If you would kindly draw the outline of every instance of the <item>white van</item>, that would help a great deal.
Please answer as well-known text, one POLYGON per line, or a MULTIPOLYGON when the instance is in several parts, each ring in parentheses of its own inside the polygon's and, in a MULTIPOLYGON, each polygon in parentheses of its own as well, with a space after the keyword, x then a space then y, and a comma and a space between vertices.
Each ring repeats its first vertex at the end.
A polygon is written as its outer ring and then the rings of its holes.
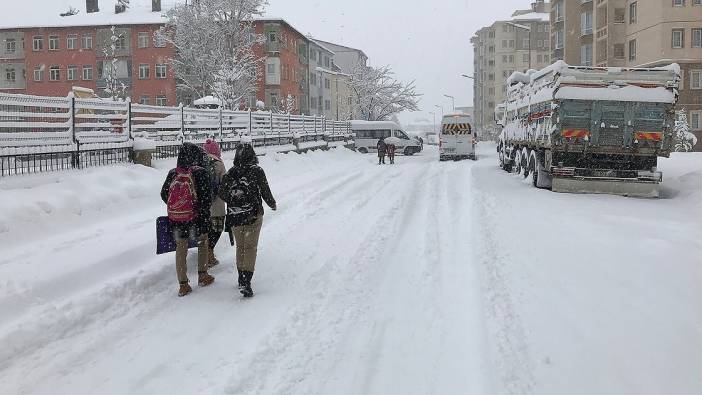
POLYGON ((365 121, 355 120, 351 122, 351 129, 355 136, 355 144, 358 151, 362 153, 377 152, 377 143, 380 138, 384 139, 392 136, 398 138, 400 142, 396 147, 397 152, 408 156, 422 151, 422 144, 418 139, 408 136, 395 122, 389 121, 365 121))
POLYGON ((475 149, 476 141, 471 124, 471 116, 464 114, 448 114, 443 117, 439 139, 439 144, 440 160, 442 161, 451 159, 455 160, 465 158, 476 159, 475 149))

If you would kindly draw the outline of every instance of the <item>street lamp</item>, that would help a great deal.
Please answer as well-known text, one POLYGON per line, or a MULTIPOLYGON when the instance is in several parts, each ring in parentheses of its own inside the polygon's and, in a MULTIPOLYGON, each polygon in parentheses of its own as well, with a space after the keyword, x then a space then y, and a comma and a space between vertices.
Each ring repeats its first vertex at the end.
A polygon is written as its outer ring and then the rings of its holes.
POLYGON ((435 105, 435 107, 441 109, 441 114, 443 120, 444 113, 444 110, 442 106, 438 105, 435 105))
POLYGON ((471 76, 469 76, 465 74, 461 74, 462 77, 468 78, 474 80, 475 80, 475 78, 471 76))
POLYGON ((435 134, 436 130, 436 121, 435 116, 436 118, 436 113, 434 112, 429 112, 433 117, 433 130, 432 130, 435 134))
POLYGON ((450 95, 444 94, 443 96, 451 99, 452 101, 452 106, 454 113, 455 111, 455 99, 454 97, 450 95))
MULTIPOLYGON (((532 30, 531 26, 528 26, 511 22, 507 22, 505 23, 509 25, 519 29, 523 29, 528 31, 528 35, 529 45, 528 44, 529 57, 528 68, 531 69, 532 61, 532 30)), ((516 38, 515 41, 517 41, 516 38)))

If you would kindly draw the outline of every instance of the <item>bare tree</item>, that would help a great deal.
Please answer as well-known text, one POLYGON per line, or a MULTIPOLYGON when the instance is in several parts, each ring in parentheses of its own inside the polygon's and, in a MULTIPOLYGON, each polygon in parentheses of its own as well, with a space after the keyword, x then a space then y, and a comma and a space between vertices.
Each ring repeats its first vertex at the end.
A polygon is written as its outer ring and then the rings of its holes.
POLYGON ((118 58, 118 50, 117 46, 119 41, 125 39, 121 33, 117 33, 115 25, 110 28, 111 35, 103 47, 102 51, 105 57, 109 59, 109 63, 103 63, 105 83, 103 90, 105 94, 114 100, 125 99, 127 95, 129 88, 124 82, 119 80, 119 69, 120 61, 118 58))
POLYGON ((393 115, 406 110, 413 111, 419 111, 418 103, 422 94, 416 93, 415 81, 404 83, 394 78, 394 73, 389 66, 374 68, 360 63, 352 70, 348 84, 357 101, 362 118, 373 121, 389 119, 393 115))
POLYGON ((179 89, 202 97, 210 94, 220 99, 228 108, 236 108, 241 100, 255 93, 263 58, 255 55, 254 46, 263 42, 263 37, 254 33, 253 18, 262 14, 267 0, 194 0, 189 3, 181 4, 168 11, 168 22, 164 30, 158 33, 159 38, 173 45, 176 50, 176 56, 171 61, 178 84, 179 89))
POLYGON ((675 142, 674 151, 679 152, 687 152, 691 151, 697 142, 696 136, 690 132, 690 127, 687 118, 686 110, 684 108, 676 111, 676 118, 674 130, 675 132, 675 142))

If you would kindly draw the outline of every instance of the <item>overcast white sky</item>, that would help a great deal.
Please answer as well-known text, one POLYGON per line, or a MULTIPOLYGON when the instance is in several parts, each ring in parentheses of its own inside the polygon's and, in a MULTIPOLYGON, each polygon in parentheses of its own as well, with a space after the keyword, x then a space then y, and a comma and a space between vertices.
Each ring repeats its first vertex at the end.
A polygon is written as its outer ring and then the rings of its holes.
POLYGON ((441 112, 434 105, 442 105, 445 111, 451 110, 451 101, 444 94, 455 96, 457 106, 472 105, 472 81, 459 76, 464 73, 472 76, 472 48, 470 40, 474 32, 498 19, 507 19, 515 9, 529 9, 532 0, 325 0, 269 0, 267 16, 284 18, 304 34, 310 33, 315 37, 361 49, 369 56, 371 65, 391 65, 401 80, 416 80, 418 91, 424 95, 420 104, 422 112, 404 113, 399 117, 404 124, 422 118, 432 120, 429 111, 441 112))

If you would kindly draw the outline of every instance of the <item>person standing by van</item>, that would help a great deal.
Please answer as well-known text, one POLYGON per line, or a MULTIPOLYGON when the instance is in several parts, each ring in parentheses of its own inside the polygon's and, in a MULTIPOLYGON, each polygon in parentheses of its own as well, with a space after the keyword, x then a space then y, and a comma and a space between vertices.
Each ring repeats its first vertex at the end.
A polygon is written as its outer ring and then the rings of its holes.
POLYGON ((257 256, 258 245, 264 212, 262 200, 273 210, 277 210, 277 204, 272 194, 264 171, 258 164, 258 160, 252 145, 247 142, 237 147, 233 166, 223 177, 218 196, 227 203, 227 212, 225 225, 236 241, 236 264, 238 272, 238 283, 241 294, 245 297, 252 297, 251 279, 254 273, 257 256))
POLYGON ((209 157, 210 161, 213 165, 213 199, 210 211, 210 224, 208 236, 208 245, 209 249, 208 268, 214 267, 219 264, 214 252, 215 247, 219 240, 224 229, 226 210, 224 201, 219 197, 217 193, 223 177, 226 173, 226 169, 221 157, 221 149, 218 143, 214 140, 208 139, 203 146, 209 157))
POLYGON ((390 165, 395 163, 395 157, 396 147, 394 143, 392 142, 386 142, 386 147, 387 155, 390 161, 390 165))
POLYGON ((385 164, 385 158, 386 154, 387 146, 383 138, 379 138, 379 139, 377 143, 377 147, 379 162, 378 164, 385 164))
POLYGON ((212 201, 212 194, 210 178, 206 170, 201 166, 204 153, 201 148, 191 143, 184 143, 180 149, 177 160, 177 167, 171 170, 168 174, 161 190, 161 198, 167 206, 169 219, 176 243, 176 268, 177 276, 180 286, 178 295, 182 297, 192 292, 187 275, 187 263, 188 241, 190 237, 196 237, 198 241, 198 285, 203 287, 212 284, 216 278, 207 273, 207 266, 209 253, 208 244, 208 237, 210 218, 210 208, 212 201))

